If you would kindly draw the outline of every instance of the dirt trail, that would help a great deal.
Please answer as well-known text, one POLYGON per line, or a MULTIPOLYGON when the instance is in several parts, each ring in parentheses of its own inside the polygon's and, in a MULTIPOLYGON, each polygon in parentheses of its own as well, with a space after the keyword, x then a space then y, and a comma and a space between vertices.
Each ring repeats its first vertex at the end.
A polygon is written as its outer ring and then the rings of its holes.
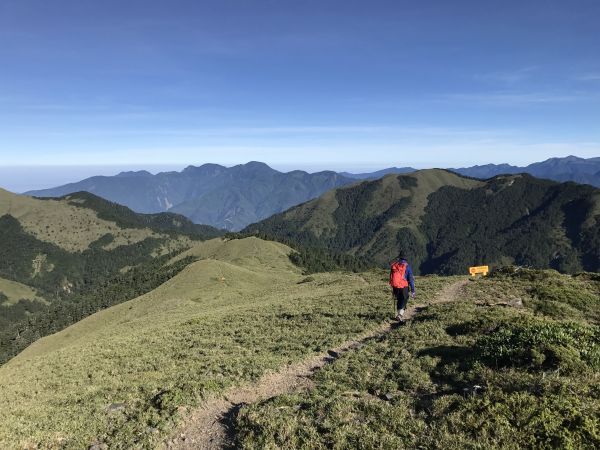
MULTIPOLYGON (((381 337, 403 324, 394 322, 383 324, 379 327, 342 344, 324 354, 314 356, 295 364, 284 367, 276 372, 266 374, 258 381, 250 385, 232 388, 221 397, 210 399, 191 413, 175 435, 163 445, 167 449, 184 449, 219 450, 233 448, 235 436, 234 423, 236 414, 242 406, 271 398, 283 394, 310 389, 312 383, 310 377, 315 371, 332 362, 344 353, 361 347, 367 341, 381 337)), ((464 279, 451 284, 443 288, 432 303, 443 303, 455 300, 468 280, 464 279)), ((427 306, 416 304, 406 311, 404 321, 409 320, 427 306)))

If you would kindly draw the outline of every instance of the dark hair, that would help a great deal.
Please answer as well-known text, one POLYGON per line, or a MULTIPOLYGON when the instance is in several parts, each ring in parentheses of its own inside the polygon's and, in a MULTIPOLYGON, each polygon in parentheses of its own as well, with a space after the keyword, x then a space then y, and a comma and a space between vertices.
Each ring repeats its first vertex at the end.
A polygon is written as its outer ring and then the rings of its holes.
POLYGON ((401 253, 400 251, 397 257, 397 259, 406 259, 404 252, 401 251, 401 253))

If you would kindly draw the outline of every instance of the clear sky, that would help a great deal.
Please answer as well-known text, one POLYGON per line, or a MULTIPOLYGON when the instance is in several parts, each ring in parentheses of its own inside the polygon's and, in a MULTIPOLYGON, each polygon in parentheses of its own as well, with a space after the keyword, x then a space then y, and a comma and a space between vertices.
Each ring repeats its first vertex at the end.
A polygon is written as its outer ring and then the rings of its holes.
POLYGON ((259 159, 279 168, 366 170, 389 166, 452 167, 502 161, 520 165, 554 156, 600 156, 600 2, 596 0, 461 1, 337 0, 0 0, 0 166, 29 165, 115 166, 133 168, 176 166, 214 162, 230 165, 259 159))

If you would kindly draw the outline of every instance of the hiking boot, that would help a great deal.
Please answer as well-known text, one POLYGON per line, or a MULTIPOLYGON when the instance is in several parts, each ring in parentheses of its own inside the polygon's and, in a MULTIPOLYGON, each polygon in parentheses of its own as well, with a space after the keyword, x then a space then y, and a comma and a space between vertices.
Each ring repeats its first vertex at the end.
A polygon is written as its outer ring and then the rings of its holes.
POLYGON ((400 309, 399 312, 398 316, 401 318, 404 316, 405 311, 404 309, 400 309))

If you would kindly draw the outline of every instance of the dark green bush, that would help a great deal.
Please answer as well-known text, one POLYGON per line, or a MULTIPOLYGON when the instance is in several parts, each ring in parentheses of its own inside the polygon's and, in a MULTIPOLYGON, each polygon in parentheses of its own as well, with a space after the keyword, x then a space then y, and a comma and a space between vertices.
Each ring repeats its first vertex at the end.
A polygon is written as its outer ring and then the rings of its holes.
POLYGON ((470 396, 461 401, 458 408, 449 411, 444 408, 436 418, 437 426, 431 438, 434 443, 431 448, 500 448, 543 449, 571 449, 598 448, 600 441, 598 430, 600 419, 597 412, 598 402, 592 398, 584 399, 574 395, 553 395, 539 396, 526 392, 504 392, 495 390, 480 396, 470 396), (473 439, 478 439, 480 446, 473 445, 473 439))
POLYGON ((495 331, 478 339, 475 345, 475 358, 490 365, 501 367, 526 367, 533 370, 540 369, 560 369, 568 372, 588 368, 595 370, 600 370, 600 327, 594 326, 587 326, 572 322, 554 322, 535 320, 529 320, 518 323, 502 323, 495 331))

